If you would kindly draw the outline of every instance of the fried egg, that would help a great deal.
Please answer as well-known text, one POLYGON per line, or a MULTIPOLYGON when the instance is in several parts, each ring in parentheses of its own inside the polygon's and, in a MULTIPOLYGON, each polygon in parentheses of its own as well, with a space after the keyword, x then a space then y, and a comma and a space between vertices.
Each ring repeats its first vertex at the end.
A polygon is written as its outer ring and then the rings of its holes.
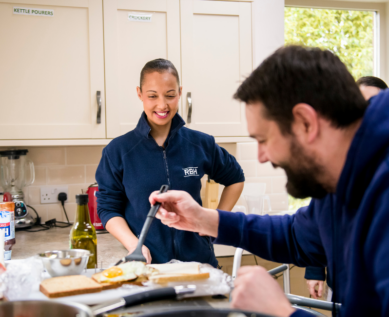
POLYGON ((104 282, 113 283, 129 281, 137 279, 140 276, 148 276, 156 273, 157 270, 148 267, 142 262, 133 261, 131 262, 127 262, 110 268, 103 271, 99 277, 99 282, 104 282))

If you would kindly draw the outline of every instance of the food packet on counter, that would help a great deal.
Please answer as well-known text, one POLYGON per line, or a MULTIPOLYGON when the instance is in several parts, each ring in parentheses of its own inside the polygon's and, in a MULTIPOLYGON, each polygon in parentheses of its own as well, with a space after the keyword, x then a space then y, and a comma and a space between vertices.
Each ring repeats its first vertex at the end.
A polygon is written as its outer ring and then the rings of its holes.
POLYGON ((27 298, 31 292, 39 290, 39 286, 42 279, 43 267, 42 261, 37 257, 30 257, 30 258, 8 262, 6 266, 6 271, 0 275, 0 285, 5 285, 4 296, 9 300, 21 300, 27 298))
MULTIPOLYGON (((196 262, 189 262, 199 264, 200 269, 200 273, 209 273, 210 277, 205 280, 201 280, 186 282, 171 282, 164 286, 178 286, 188 284, 196 286, 196 291, 192 294, 187 294, 183 297, 193 297, 208 296, 229 294, 232 288, 233 282, 232 277, 221 270, 217 269, 212 266, 208 264, 204 264, 196 262)), ((146 286, 150 286, 161 287, 154 284, 149 281, 142 284, 146 286)), ((172 260, 167 264, 180 263, 184 262, 177 260, 172 260)))

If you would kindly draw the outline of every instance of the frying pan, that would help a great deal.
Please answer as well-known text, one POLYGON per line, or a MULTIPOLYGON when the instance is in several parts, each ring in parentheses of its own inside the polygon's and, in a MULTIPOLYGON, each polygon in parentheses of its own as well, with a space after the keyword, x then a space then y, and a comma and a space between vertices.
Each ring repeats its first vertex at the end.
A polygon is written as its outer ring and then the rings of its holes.
MULTIPOLYGON (((0 304, 0 316, 15 317, 54 317, 93 317, 98 316, 93 313, 92 309, 85 305, 74 303, 67 303, 45 300, 36 300, 34 301, 19 301, 5 302, 0 304)), ((257 313, 231 309, 214 309, 206 307, 190 307, 188 308, 178 308, 162 310, 160 308, 154 312, 148 312, 140 316, 144 317, 227 317, 272 317, 268 315, 257 313)), ((304 308, 304 310, 314 313, 316 311, 304 308)), ((111 313, 110 316, 115 316, 115 313, 111 313)), ((294 307, 298 309, 300 307, 294 307)))
MULTIPOLYGON (((95 316, 92 311, 88 306, 82 304, 70 303, 65 304, 61 302, 43 300, 41 301, 19 301, 7 302, 0 304, 0 316, 15 317, 54 317, 93 317, 95 316)), ((202 308, 192 308, 168 310, 161 312, 160 309, 154 313, 148 313, 141 316, 147 317, 166 317, 170 316, 177 317, 269 317, 271 316, 255 313, 245 312, 237 310, 202 308)))

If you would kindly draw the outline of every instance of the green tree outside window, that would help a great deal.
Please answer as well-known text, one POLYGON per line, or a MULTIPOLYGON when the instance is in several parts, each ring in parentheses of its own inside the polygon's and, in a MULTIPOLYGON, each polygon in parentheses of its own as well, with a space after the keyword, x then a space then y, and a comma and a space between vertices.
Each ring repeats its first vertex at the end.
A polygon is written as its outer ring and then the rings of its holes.
POLYGON ((370 11, 361 11, 339 10, 285 7, 285 44, 296 44, 327 49, 337 55, 345 64, 355 79, 365 76, 373 75, 374 67, 374 17, 375 13, 370 11))
MULTIPOLYGON (((313 47, 318 47, 329 50, 338 56, 345 64, 350 72, 356 80, 363 76, 369 76, 373 75, 374 67, 374 19, 375 13, 370 11, 357 11, 307 8, 285 7, 285 44, 295 44, 313 47)), ((303 199, 296 199, 289 195, 289 210, 294 210, 309 204, 311 198, 303 199)))

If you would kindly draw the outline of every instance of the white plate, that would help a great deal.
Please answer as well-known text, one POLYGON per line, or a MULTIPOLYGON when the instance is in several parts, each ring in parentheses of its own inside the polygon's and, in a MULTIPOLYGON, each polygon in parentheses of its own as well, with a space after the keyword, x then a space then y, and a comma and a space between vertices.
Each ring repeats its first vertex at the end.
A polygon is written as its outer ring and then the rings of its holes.
MULTIPOLYGON (((126 285, 116 289, 104 290, 98 293, 84 294, 51 299, 47 297, 39 291, 37 291, 30 293, 26 300, 51 300, 63 302, 70 302, 68 301, 90 305, 101 304, 102 302, 111 300, 119 298, 125 296, 137 293, 149 288, 143 287, 126 285)), ((95 269, 88 269, 83 275, 90 277, 95 273, 95 269)), ((44 281, 44 279, 50 278, 50 275, 46 272, 42 276, 44 281)))

